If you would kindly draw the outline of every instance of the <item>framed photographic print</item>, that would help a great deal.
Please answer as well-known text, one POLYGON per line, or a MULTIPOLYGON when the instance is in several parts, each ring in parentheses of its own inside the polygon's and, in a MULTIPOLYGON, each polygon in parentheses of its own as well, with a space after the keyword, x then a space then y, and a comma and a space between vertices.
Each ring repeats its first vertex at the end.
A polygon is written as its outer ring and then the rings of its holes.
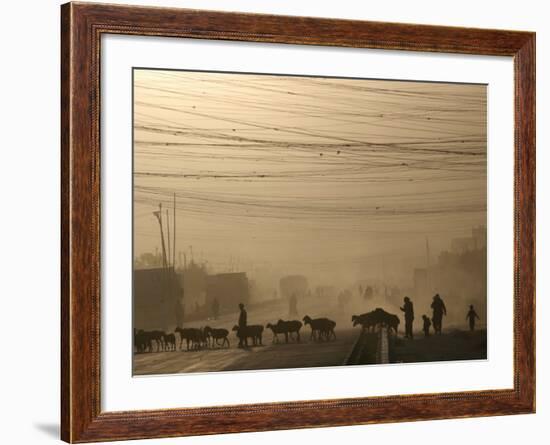
POLYGON ((535 411, 535 34, 524 32, 126 6, 70 3, 62 5, 62 395, 62 440, 84 442, 528 413, 535 411))

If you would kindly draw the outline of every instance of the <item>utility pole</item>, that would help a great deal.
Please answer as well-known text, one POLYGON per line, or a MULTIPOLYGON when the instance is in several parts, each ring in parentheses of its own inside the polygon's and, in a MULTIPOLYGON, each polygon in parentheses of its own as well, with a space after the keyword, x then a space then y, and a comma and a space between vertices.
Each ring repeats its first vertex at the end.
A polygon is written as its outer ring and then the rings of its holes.
POLYGON ((167 225, 168 245, 168 268, 170 265, 170 261, 172 260, 171 253, 171 242, 170 231, 169 216, 169 212, 167 208, 166 213, 167 225))
POLYGON ((159 210, 152 213, 156 216, 159 223, 160 229, 161 238, 162 250, 163 265, 166 269, 167 265, 167 258, 165 244, 163 229, 162 218, 162 205, 163 204, 159 203, 159 210))

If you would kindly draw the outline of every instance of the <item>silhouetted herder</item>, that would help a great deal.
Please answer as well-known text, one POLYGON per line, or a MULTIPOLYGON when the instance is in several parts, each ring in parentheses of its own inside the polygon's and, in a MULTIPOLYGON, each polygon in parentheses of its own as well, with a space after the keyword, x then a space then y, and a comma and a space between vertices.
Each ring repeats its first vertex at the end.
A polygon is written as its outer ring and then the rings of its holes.
POLYGON ((311 319, 307 314, 303 319, 304 324, 309 324, 311 328, 311 334, 310 339, 315 340, 322 341, 324 337, 328 342, 332 336, 332 338, 336 339, 334 329, 337 323, 333 321, 326 318, 311 319))
POLYGON ((476 318, 479 319, 478 315, 474 309, 473 305, 470 305, 469 310, 466 317, 467 320, 468 318, 470 331, 474 331, 475 327, 475 322, 476 318))
POLYGON ((412 328, 414 317, 414 313, 413 304, 409 298, 410 297, 404 297, 404 306, 399 309, 404 312, 405 324, 405 338, 413 339, 413 328, 412 328))
POLYGON ((429 317, 424 314, 423 316, 422 314, 423 322, 423 329, 425 337, 427 337, 430 335, 430 331, 431 321, 430 321, 429 317))
POLYGON ((434 332, 440 336, 442 329, 442 321, 443 315, 446 315, 446 308, 444 303, 438 293, 433 298, 431 305, 433 312, 432 323, 433 321, 434 332))
POLYGON ((236 332, 236 334, 239 339, 239 347, 244 348, 248 347, 248 339, 251 338, 254 346, 262 345, 262 335, 264 327, 260 325, 247 325, 239 327, 240 326, 235 325, 232 330, 236 332))
MULTIPOLYGON (((239 329, 246 328, 247 324, 247 313, 245 309, 244 304, 240 303, 239 306, 240 312, 238 322, 238 327, 239 329)), ((239 342, 238 347, 242 348, 245 344, 246 340, 246 335, 241 335, 237 334, 239 338, 239 342)), ((243 332, 245 332, 244 329, 243 332)))

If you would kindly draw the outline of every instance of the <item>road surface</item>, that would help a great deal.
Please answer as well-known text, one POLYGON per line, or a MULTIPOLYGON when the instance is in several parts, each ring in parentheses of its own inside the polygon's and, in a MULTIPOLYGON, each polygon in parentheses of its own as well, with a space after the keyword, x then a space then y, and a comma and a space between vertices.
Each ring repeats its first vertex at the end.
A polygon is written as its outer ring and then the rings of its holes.
POLYGON ((234 333, 230 334, 231 348, 205 349, 194 351, 183 351, 134 354, 134 375, 168 374, 194 372, 225 371, 292 368, 334 366, 342 365, 359 335, 359 329, 342 329, 336 331, 337 339, 329 342, 309 342, 309 328, 303 329, 301 343, 294 342, 273 344, 271 340, 271 332, 264 336, 264 345, 242 349, 236 348, 237 342, 234 333))

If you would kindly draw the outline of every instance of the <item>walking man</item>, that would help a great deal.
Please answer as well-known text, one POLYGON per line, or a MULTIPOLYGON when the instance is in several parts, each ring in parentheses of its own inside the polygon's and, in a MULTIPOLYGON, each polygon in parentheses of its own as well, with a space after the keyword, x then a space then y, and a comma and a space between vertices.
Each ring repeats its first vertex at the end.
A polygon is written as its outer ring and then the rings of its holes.
POLYGON ((469 325, 470 331, 474 331, 475 327, 475 323, 476 317, 479 321, 479 317, 478 315, 474 309, 473 305, 470 305, 466 318, 469 322, 469 325))
POLYGON ((441 335, 442 329, 442 321, 443 315, 447 315, 445 305, 438 293, 433 297, 433 301, 431 307, 433 311, 433 318, 432 318, 434 330, 435 334, 441 335))
POLYGON ((405 324, 405 338, 413 339, 413 331, 412 327, 414 316, 413 304, 409 298, 410 297, 404 297, 404 306, 399 309, 404 312, 405 324))
POLYGON ((240 312, 238 321, 238 325, 239 331, 238 329, 239 343, 237 347, 242 348, 246 346, 246 334, 245 332, 247 324, 247 313, 245 309, 244 304, 240 303, 239 306, 240 312))

